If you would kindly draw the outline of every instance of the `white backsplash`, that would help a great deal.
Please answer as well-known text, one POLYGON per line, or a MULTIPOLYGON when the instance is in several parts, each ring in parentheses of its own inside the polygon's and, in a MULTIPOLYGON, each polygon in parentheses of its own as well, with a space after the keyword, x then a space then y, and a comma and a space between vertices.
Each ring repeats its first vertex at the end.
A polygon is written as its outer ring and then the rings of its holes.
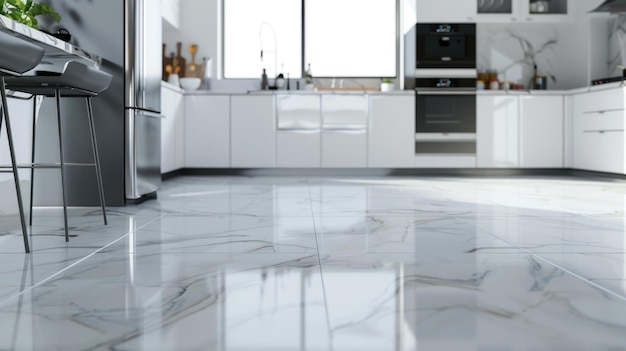
POLYGON ((534 72, 533 64, 537 65, 538 73, 548 75, 548 87, 553 88, 558 85, 558 78, 554 66, 557 61, 558 31, 556 25, 543 24, 530 27, 526 25, 517 25, 489 24, 487 25, 479 25, 477 29, 477 65, 479 69, 498 70, 500 81, 506 81, 527 86, 531 80, 534 72))
POLYGON ((609 50, 607 66, 607 76, 617 76, 621 75, 621 71, 615 66, 620 65, 626 65, 626 14, 612 18, 609 22, 609 50))

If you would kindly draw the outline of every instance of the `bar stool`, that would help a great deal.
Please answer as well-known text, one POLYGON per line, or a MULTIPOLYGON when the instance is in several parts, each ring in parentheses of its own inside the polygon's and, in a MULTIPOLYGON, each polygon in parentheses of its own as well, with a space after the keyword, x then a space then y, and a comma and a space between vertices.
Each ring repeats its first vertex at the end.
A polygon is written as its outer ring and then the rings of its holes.
POLYGON ((0 108, 2 113, 0 113, 0 132, 2 127, 2 121, 5 120, 11 163, 10 168, 14 178, 25 250, 26 254, 30 252, 30 248, 26 226, 17 165, 15 155, 12 132, 9 115, 5 85, 5 77, 19 77, 24 73, 32 69, 40 63, 44 53, 43 48, 4 32, 0 32, 0 74, 0 89, 1 101, 0 108))
MULTIPOLYGON (((63 73, 47 75, 49 74, 6 79, 6 85, 8 89, 45 97, 54 97, 56 102, 56 109, 59 146, 59 164, 34 164, 34 158, 36 127, 36 118, 33 118, 33 143, 32 164, 25 167, 31 168, 31 175, 35 168, 60 168, 65 230, 65 240, 69 242, 69 232, 67 208, 67 198, 65 176, 65 166, 91 166, 95 167, 99 198, 105 226, 108 224, 99 157, 96 138, 91 98, 106 90, 112 81, 112 75, 74 61, 69 61, 65 66, 63 73), (90 137, 94 163, 66 163, 64 159, 60 101, 61 97, 72 97, 85 98, 86 103, 90 137)), ((31 195, 30 222, 32 226, 33 182, 31 182, 31 195)))

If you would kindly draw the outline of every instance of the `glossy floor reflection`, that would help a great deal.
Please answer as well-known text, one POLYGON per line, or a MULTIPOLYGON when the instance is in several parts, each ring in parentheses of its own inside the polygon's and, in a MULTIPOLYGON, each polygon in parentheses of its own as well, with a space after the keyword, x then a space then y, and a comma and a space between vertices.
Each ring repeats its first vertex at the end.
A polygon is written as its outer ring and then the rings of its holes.
POLYGON ((64 243, 61 213, 55 209, 36 210, 31 255, 21 254, 21 238, 15 216, 0 216, 0 350, 360 350, 626 350, 626 182, 565 177, 516 177, 492 178, 430 177, 350 178, 344 177, 179 177, 165 182, 158 199, 136 206, 109 209, 110 225, 104 226, 99 212, 91 209, 71 209, 72 241, 64 243))

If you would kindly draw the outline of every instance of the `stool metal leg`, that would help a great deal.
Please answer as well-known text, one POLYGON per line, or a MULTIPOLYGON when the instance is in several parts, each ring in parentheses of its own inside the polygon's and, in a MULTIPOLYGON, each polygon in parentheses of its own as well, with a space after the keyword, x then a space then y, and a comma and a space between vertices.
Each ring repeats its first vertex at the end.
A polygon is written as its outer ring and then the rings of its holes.
MULTIPOLYGON (((33 100, 33 113, 32 136, 32 141, 31 160, 32 165, 35 163, 36 131, 37 106, 37 97, 35 96, 33 100)), ((32 228, 33 221, 34 191, 34 175, 35 177, 34 171, 35 167, 31 167, 30 172, 31 170, 30 199, 29 224, 32 228)))
POLYGON ((99 196, 103 214, 104 224, 108 225, 103 187, 100 164, 99 156, 95 131, 95 127, 94 123, 92 103, 91 102, 91 98, 87 96, 86 100, 88 112, 88 116, 90 132, 91 139, 92 145, 93 157, 95 164, 96 174, 98 186, 99 196))
POLYGON ((25 250, 26 253, 30 253, 30 247, 26 227, 23 203, 21 193, 19 177, 16 160, 9 115, 6 93, 4 77, 0 77, 0 92, 2 103, 2 109, 4 113, 5 120, 11 161, 15 185, 18 204, 18 207, 20 218, 25 250))
POLYGON ((65 168, 63 146, 62 129, 62 125, 60 109, 60 92, 58 88, 55 91, 56 106, 58 127, 59 149, 60 162, 62 191, 63 203, 64 221, 65 227, 65 241, 69 243, 69 229, 68 225, 67 202, 66 190, 65 175, 65 168))

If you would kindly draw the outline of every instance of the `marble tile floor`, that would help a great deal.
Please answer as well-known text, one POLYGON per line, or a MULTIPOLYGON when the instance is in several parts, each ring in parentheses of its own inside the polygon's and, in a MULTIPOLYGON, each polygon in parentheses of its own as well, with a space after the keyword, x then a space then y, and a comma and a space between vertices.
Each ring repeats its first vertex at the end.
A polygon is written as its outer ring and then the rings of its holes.
POLYGON ((36 209, 31 238, 33 253, 25 256, 15 216, 0 215, 0 350, 273 350, 626 350, 626 181, 557 177, 184 177, 166 180, 157 200, 134 206, 108 209, 110 224, 104 227, 100 213, 92 208, 70 210, 71 241, 64 243, 61 213, 56 209, 36 209))

